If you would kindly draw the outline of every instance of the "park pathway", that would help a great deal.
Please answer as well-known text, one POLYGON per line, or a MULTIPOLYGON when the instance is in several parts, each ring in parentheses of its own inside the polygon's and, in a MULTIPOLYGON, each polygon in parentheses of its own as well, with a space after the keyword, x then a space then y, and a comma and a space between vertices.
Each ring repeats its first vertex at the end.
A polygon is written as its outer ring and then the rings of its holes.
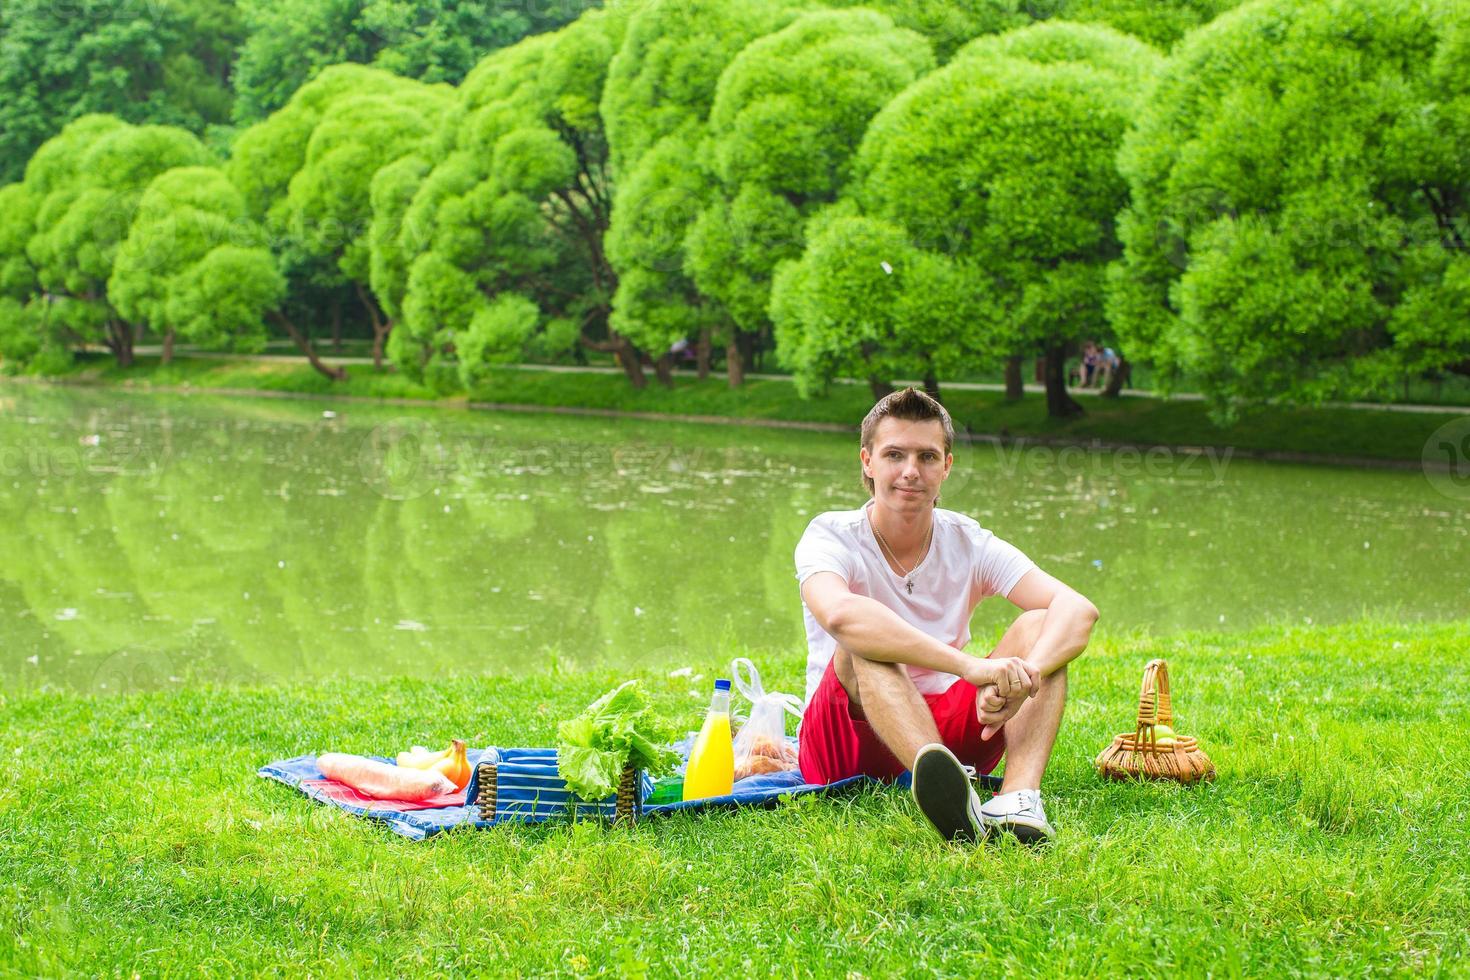
MULTIPOLYGON (((1470 411, 1470 406, 1363 402, 1359 401, 1332 401, 1323 403, 1322 407, 1385 411, 1409 413, 1459 415, 1470 411)), ((298 354, 248 354, 199 350, 186 346, 175 346, 176 354, 201 359, 236 361, 307 363, 305 357, 298 354)), ((504 366, 520 370, 559 373, 622 374, 621 369, 609 366, 511 364, 504 366)), ((1124 388, 1123 393, 1131 397, 1155 398, 1176 401, 1204 401, 1203 395, 1188 392, 1167 394, 1145 389, 1124 388)), ((941 381, 942 390, 1003 392, 1004 385, 996 383, 952 382, 941 381)), ((371 357, 335 355, 321 352, 320 360, 331 365, 371 365, 371 357)), ((746 379, 790 382, 790 375, 747 373, 746 379)), ((156 345, 143 345, 135 348, 135 355, 158 355, 162 349, 156 345)), ((1096 389, 1070 389, 1070 394, 1095 398, 1101 393, 1096 389)), ((896 379, 893 383, 898 386, 910 385, 922 386, 922 381, 915 379, 896 379)), ((1044 385, 1026 384, 1023 389, 1028 393, 1044 394, 1044 385)), ((833 383, 867 385, 867 380, 838 378, 833 383)))

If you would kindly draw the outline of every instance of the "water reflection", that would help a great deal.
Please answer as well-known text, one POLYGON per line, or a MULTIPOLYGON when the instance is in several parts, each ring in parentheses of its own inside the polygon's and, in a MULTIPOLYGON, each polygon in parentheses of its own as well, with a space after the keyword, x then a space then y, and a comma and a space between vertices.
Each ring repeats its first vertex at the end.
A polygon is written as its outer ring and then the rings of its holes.
MULTIPOLYGON (((333 674, 419 674, 516 670, 558 658, 676 666, 735 635, 758 647, 789 649, 803 642, 790 553, 811 514, 858 505, 862 498, 851 437, 723 427, 249 399, 183 398, 11 386, 0 389, 0 513, 7 540, 0 576, 0 685, 10 689, 50 682, 102 692, 209 681, 266 682, 333 674)), ((1419 476, 1162 456, 1149 460, 1110 453, 1040 454, 983 447, 962 447, 943 504, 970 514, 1095 599, 1111 625, 1232 628, 1269 620, 1325 622, 1371 612, 1435 618, 1464 615, 1470 515, 1419 476)), ((977 612, 977 631, 1009 619, 1010 606, 994 599, 977 612)))

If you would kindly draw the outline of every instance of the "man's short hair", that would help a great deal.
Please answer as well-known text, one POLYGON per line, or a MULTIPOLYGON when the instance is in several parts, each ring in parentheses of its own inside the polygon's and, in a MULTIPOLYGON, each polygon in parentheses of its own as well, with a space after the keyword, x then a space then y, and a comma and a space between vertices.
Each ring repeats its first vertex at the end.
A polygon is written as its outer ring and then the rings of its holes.
MULTIPOLYGON (((871 453, 877 428, 883 419, 892 418, 910 421, 938 420, 942 424, 945 455, 952 452, 955 436, 951 417, 941 403, 923 391, 911 386, 886 395, 876 403, 863 420, 860 431, 860 445, 871 453)), ((870 495, 874 495, 874 481, 864 473, 861 478, 870 495)))

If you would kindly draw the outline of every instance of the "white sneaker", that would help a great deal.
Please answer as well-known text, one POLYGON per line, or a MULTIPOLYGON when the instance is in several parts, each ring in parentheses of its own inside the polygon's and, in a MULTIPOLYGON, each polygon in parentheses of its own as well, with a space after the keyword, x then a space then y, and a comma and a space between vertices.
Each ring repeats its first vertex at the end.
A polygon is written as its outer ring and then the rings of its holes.
POLYGON ((1055 837, 1055 831, 1047 819, 1039 790, 1019 790, 997 796, 981 806, 981 818, 990 830, 1009 832, 1022 842, 1029 845, 1049 842, 1055 837))
POLYGON ((980 800, 972 786, 966 769, 947 747, 938 743, 931 743, 921 748, 916 756, 912 772, 912 794, 919 807, 936 829, 946 840, 976 843, 984 839, 989 831, 983 818, 980 800))

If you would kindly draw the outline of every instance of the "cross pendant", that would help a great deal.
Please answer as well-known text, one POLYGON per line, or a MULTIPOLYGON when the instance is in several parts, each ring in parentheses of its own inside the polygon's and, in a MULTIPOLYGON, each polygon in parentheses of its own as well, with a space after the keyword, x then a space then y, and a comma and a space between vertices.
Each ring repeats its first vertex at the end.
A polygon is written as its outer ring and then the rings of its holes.
POLYGON ((906 580, 906 587, 908 594, 912 594, 913 586, 911 581, 906 580))

